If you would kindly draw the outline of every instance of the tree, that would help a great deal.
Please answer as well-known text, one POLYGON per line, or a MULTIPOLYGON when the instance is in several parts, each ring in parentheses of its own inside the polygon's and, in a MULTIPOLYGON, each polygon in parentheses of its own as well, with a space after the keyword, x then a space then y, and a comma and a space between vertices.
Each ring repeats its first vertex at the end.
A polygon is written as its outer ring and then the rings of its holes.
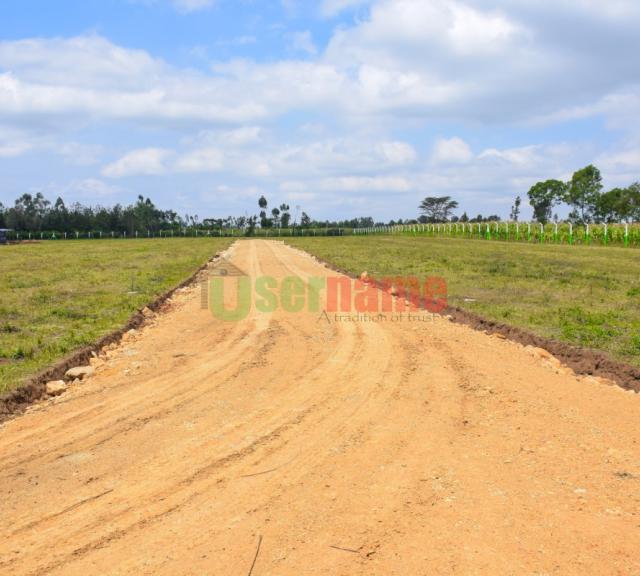
POLYGON ((598 222, 617 222, 625 219, 629 211, 629 207, 628 202, 629 198, 627 189, 615 188, 607 192, 600 194, 597 201, 594 212, 594 219, 598 222))
POLYGON ((281 227, 288 229, 291 216, 290 215, 290 206, 285 203, 280 205, 281 214, 280 219, 281 227))
POLYGON ((511 209, 510 219, 515 222, 518 222, 520 211, 521 200, 520 196, 517 196, 515 200, 514 204, 511 209))
POLYGON ((280 210, 276 207, 274 207, 271 212, 273 217, 273 222, 275 226, 278 226, 279 222, 280 210))
POLYGON ((636 182, 627 188, 628 196, 628 215, 624 215, 626 220, 636 221, 640 221, 640 182, 636 182))
POLYGON ((429 222, 446 222, 449 218, 453 210, 458 209, 458 202, 452 200, 450 196, 445 196, 441 197, 426 197, 420 204, 419 208, 429 222))
POLYGON ((465 210, 460 218, 460 222, 465 223, 469 222, 469 218, 465 210))
POLYGON ((574 212, 578 220, 582 223, 590 222, 594 217, 603 185, 600 171, 593 165, 588 166, 575 172, 566 190, 565 199, 568 204, 574 208, 574 212))
POLYGON ((252 216, 248 218, 247 223, 247 227, 245 231, 245 235, 248 236, 254 236, 257 222, 257 218, 256 216, 252 216))
POLYGON ((268 202, 264 195, 259 198, 258 204, 261 209, 260 213, 260 217, 261 227, 265 228, 270 225, 269 219, 268 221, 267 214, 268 202))
POLYGON ((564 198, 567 188, 566 184, 558 180, 551 179, 543 182, 539 182, 532 187, 528 192, 529 202, 533 209, 535 219, 540 223, 545 224, 550 220, 552 213, 552 208, 564 198))
POLYGON ((302 212, 301 221, 301 226, 304 227, 309 227, 311 224, 311 218, 305 213, 307 212, 302 212))

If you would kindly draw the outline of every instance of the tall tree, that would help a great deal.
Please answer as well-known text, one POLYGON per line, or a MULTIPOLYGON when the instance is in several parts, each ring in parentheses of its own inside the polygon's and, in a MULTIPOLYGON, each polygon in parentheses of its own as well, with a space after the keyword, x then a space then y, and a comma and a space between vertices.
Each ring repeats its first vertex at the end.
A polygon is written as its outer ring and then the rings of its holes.
POLYGON ((575 172, 568 186, 565 197, 566 202, 573 207, 578 220, 583 223, 592 221, 596 213, 597 207, 603 186, 601 173, 595 166, 591 165, 575 172))
POLYGON ((521 201, 521 197, 517 196, 515 200, 514 204, 511 209, 510 219, 515 222, 518 222, 520 211, 521 201))
POLYGON ((261 210, 260 215, 261 227, 266 228, 269 222, 267 215, 268 201, 263 194, 259 199, 258 203, 261 210))
POLYGON ((454 210, 458 208, 458 202, 452 200, 450 196, 444 196, 442 197, 426 197, 420 204, 419 208, 426 218, 428 222, 446 222, 449 218, 454 210))
POLYGON ((290 206, 284 202, 280 207, 281 214, 280 219, 281 226, 288 229, 291 216, 290 213, 290 206))
POLYGON ((567 188, 566 184, 558 180, 551 179, 543 182, 539 182, 532 187, 528 192, 529 202, 533 209, 535 219, 540 223, 545 224, 550 220, 552 212, 552 208, 564 198, 567 188))
POLYGON ((635 182, 627 188, 628 196, 628 212, 625 216, 625 220, 630 221, 640 221, 640 182, 635 182))
POLYGON ((276 207, 274 207, 271 212, 273 218, 273 222, 276 227, 279 225, 280 219, 280 210, 276 207))

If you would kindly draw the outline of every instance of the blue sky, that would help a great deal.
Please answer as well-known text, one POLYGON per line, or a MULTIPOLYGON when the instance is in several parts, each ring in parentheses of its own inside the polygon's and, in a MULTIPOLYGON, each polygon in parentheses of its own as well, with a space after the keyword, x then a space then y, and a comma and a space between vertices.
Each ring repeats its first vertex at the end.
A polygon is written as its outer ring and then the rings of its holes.
POLYGON ((259 195, 298 207, 319 219, 371 215, 379 219, 416 217, 419 200, 427 195, 452 195, 470 215, 496 213, 506 217, 516 195, 525 196, 529 187, 542 178, 568 179, 573 171, 591 162, 601 167, 607 186, 626 185, 640 179, 640 38, 640 4, 635 0, 558 0, 552 4, 531 0, 264 0, 110 0, 56 1, 4 0, 0 8, 0 202, 8 205, 22 192, 42 192, 48 197, 93 204, 131 203, 139 193, 152 198, 158 205, 205 218, 255 213, 259 195))

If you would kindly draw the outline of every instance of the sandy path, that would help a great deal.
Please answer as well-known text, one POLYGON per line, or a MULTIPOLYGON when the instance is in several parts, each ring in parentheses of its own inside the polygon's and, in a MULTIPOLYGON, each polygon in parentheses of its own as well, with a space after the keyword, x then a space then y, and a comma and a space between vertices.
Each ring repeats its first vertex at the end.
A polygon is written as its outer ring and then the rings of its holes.
MULTIPOLYGON (((175 297, 172 309, 119 348, 88 383, 0 427, 0 575, 179 574, 248 575, 261 535, 263 539, 252 575, 613 574, 640 574, 640 398, 622 390, 558 374, 515 344, 439 319, 418 323, 317 323, 317 314, 254 314, 239 323, 223 323, 201 308, 198 288, 175 297)), ((334 274, 302 253, 275 242, 241 241, 232 248, 230 260, 252 276, 317 276, 334 274)))

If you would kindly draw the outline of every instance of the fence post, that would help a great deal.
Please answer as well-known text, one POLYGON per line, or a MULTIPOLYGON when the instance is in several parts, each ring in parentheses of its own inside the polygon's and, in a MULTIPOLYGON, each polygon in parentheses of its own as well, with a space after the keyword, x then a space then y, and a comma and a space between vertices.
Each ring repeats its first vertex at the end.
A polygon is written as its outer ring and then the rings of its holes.
POLYGON ((625 247, 628 247, 629 245, 629 238, 628 223, 625 223, 624 242, 625 247))

